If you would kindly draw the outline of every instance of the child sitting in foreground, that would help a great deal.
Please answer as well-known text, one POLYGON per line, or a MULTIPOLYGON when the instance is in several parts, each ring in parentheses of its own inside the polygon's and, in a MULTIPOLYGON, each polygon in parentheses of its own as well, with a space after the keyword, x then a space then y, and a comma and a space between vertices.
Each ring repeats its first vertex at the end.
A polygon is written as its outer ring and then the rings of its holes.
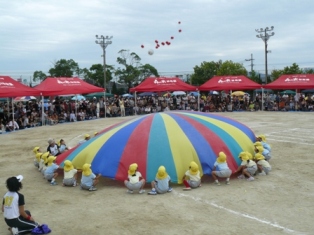
POLYGON ((182 179, 185 186, 183 189, 184 190, 191 190, 191 188, 195 188, 194 189, 201 186, 201 178, 199 168, 199 166, 193 161, 190 163, 189 170, 186 171, 185 174, 182 179), (185 178, 188 177, 188 179, 185 178))
POLYGON ((171 180, 170 176, 168 175, 164 166, 160 166, 156 175, 155 180, 151 182, 152 190, 147 194, 153 195, 162 194, 173 191, 172 190, 172 188, 168 186, 171 180))
POLYGON ((214 167, 212 171, 212 177, 214 178, 215 182, 216 185, 220 185, 219 181, 218 181, 217 177, 224 178, 226 178, 226 184, 228 185, 230 184, 229 180, 232 173, 232 172, 229 168, 226 160, 226 156, 224 152, 220 152, 218 157, 215 163, 214 162, 214 167))

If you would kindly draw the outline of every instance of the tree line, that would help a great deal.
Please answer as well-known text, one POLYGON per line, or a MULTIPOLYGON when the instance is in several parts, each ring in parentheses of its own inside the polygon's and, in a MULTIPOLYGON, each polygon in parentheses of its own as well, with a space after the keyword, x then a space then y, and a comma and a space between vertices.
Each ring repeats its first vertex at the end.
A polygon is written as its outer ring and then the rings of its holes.
MULTIPOLYGON (((142 64, 141 59, 137 54, 128 50, 123 49, 118 52, 119 55, 116 60, 120 67, 116 68, 111 65, 106 65, 106 81, 107 83, 115 77, 119 83, 126 84, 130 88, 139 84, 147 77, 152 76, 159 76, 157 69, 153 66, 149 64, 142 64)), ((47 74, 41 71, 35 71, 33 75, 33 82, 41 82, 47 77, 72 77, 74 76, 83 77, 86 82, 100 87, 104 87, 104 66, 101 64, 94 64, 89 68, 82 68, 72 59, 67 60, 65 59, 60 59, 54 63, 54 67, 50 68, 47 74)), ((194 85, 200 85, 204 83, 214 76, 231 75, 243 75, 247 76, 254 81, 261 84, 262 80, 260 74, 253 70, 249 74, 245 67, 240 63, 236 63, 230 60, 224 61, 220 60, 218 61, 211 61, 209 62, 205 61, 200 64, 195 66, 193 74, 188 78, 187 83, 194 85)), ((268 81, 274 81, 283 74, 305 74, 314 73, 313 69, 306 70, 301 68, 294 62, 291 66, 287 66, 280 70, 276 69, 272 71, 268 81)))

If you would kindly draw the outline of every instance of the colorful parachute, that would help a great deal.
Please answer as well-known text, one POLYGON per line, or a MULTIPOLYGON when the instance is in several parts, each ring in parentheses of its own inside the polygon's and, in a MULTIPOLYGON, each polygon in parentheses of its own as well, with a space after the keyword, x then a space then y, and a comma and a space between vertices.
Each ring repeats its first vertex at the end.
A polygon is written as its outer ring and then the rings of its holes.
POLYGON ((229 118, 214 114, 197 112, 181 111, 156 113, 143 116, 114 125, 98 133, 98 135, 59 156, 56 162, 63 167, 64 160, 70 160, 76 168, 81 169, 85 163, 91 163, 93 172, 102 174, 102 176, 120 180, 125 180, 127 176, 127 171, 130 164, 137 163, 142 174, 149 182, 154 180, 158 167, 161 165, 165 166, 173 182, 181 183, 181 180, 191 161, 198 163, 203 174, 210 174, 219 152, 222 151, 227 155, 227 162, 232 171, 236 170, 240 162, 238 156, 241 151, 248 151, 253 154, 253 143, 255 140, 255 135, 247 126, 229 118))

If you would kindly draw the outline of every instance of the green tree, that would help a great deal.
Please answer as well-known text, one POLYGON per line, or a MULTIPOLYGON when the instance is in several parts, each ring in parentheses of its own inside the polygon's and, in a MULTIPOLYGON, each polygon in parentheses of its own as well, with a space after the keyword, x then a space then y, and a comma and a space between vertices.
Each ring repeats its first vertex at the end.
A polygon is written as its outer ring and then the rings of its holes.
POLYGON ((290 66, 283 67, 285 68, 281 70, 274 70, 271 72, 271 76, 273 82, 274 81, 280 77, 281 75, 286 74, 303 74, 304 72, 304 70, 299 67, 300 66, 295 63, 294 63, 290 66))
POLYGON ((217 72, 217 75, 221 76, 224 75, 243 75, 247 76, 247 71, 243 65, 243 64, 232 62, 234 61, 228 60, 224 62, 223 62, 217 72))
POLYGON ((194 72, 190 77, 188 80, 189 83, 195 85, 199 85, 203 84, 211 78, 216 75, 217 75, 217 71, 218 71, 222 63, 221 59, 217 62, 212 61, 210 62, 202 62, 200 66, 195 66, 194 68, 194 72))
POLYGON ((253 70, 252 71, 250 74, 249 78, 254 81, 260 84, 262 84, 262 81, 259 74, 255 72, 257 71, 253 70))
POLYGON ((60 59, 60 60, 55 62, 54 65, 54 67, 49 70, 49 72, 50 76, 55 77, 71 77, 75 74, 79 74, 80 73, 80 69, 77 63, 72 59, 68 60, 64 59, 60 59))
POLYGON ((110 93, 115 94, 119 93, 118 92, 117 85, 116 87, 116 82, 113 82, 112 88, 112 92, 110 93))
POLYGON ((46 79, 47 75, 41 71, 35 71, 33 74, 33 81, 36 82, 41 82, 46 79))
POLYGON ((120 64, 121 68, 120 66, 117 70, 116 68, 115 74, 119 80, 118 81, 122 83, 127 84, 130 89, 134 84, 139 82, 146 78, 148 76, 149 76, 153 75, 158 76, 158 71, 152 66, 148 64, 143 65, 140 63, 141 59, 136 53, 132 52, 131 53, 127 50, 124 49, 119 51, 120 56, 117 59, 118 64, 120 64))

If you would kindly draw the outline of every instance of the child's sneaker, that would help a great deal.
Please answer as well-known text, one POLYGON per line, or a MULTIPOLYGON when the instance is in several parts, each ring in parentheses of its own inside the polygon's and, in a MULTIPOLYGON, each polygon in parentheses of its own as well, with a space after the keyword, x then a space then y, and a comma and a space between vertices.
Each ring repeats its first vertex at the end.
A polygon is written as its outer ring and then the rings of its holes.
POLYGON ((260 176, 265 176, 267 174, 263 171, 260 173, 257 174, 260 176))
POLYGON ((142 194, 146 192, 146 191, 142 189, 142 190, 139 191, 139 194, 142 194))
POLYGON ((19 231, 18 232, 18 228, 14 227, 11 228, 12 235, 18 235, 19 231))
POLYGON ((251 176, 251 177, 246 180, 250 181, 254 181, 254 177, 251 176))
POLYGON ((172 192, 173 188, 169 187, 170 188, 166 191, 168 192, 172 192))
POLYGON ((215 181, 215 184, 218 186, 220 186, 220 183, 215 181))
POLYGON ((157 194, 156 190, 151 190, 151 191, 147 193, 150 195, 157 195, 157 194))
POLYGON ((228 181, 226 181, 226 185, 230 185, 230 182, 228 181))
POLYGON ((191 190, 191 187, 187 187, 183 188, 184 191, 188 191, 191 190))
POLYGON ((236 178, 240 179, 245 179, 245 176, 241 174, 241 175, 236 178))
POLYGON ((57 185, 58 184, 54 181, 55 182, 51 182, 50 185, 53 186, 57 185))
POLYGON ((97 188, 93 186, 89 188, 89 191, 96 191, 97 189, 97 188))
POLYGON ((133 194, 133 190, 127 190, 127 193, 132 194, 133 194))

